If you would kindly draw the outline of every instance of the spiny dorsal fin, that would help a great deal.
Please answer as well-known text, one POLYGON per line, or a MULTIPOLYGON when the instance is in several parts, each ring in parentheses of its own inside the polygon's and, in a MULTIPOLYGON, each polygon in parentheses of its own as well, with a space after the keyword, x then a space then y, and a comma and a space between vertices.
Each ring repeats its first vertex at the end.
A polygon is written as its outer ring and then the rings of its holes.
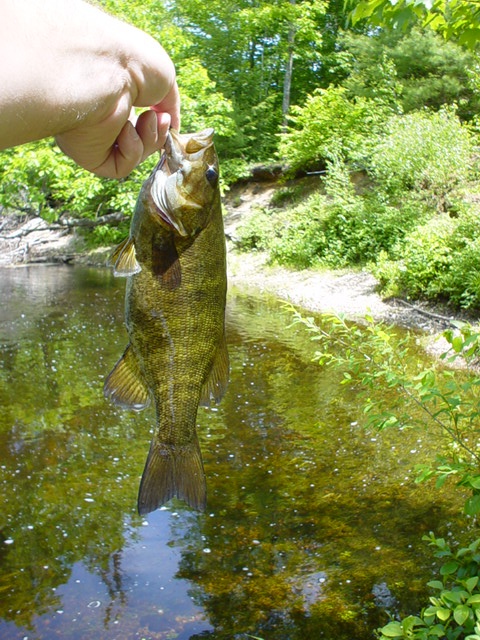
POLYGON ((129 236, 115 248, 108 261, 109 265, 114 267, 114 275, 116 276, 125 277, 133 275, 141 271, 141 267, 137 261, 134 242, 133 238, 129 236))
POLYGON ((104 385, 104 394, 106 398, 111 400, 116 404, 124 408, 130 408, 139 411, 147 407, 150 402, 149 392, 145 384, 134 353, 129 343, 124 353, 107 378, 104 385))
POLYGON ((224 334, 218 347, 216 352, 215 359, 208 377, 202 388, 200 399, 200 405, 209 407, 212 403, 212 399, 218 404, 226 391, 229 375, 229 360, 225 336, 224 334))

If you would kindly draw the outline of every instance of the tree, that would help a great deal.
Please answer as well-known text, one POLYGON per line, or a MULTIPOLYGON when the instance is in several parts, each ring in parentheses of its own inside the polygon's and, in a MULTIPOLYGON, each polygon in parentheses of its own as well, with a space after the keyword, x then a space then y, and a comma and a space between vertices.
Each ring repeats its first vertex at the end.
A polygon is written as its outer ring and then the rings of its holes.
POLYGON ((353 24, 366 19, 373 25, 392 27, 402 30, 413 24, 420 22, 423 26, 427 26, 442 34, 447 39, 458 39, 459 43, 473 49, 477 47, 480 40, 480 7, 477 0, 431 0, 359 0, 346 0, 345 7, 350 9, 350 18, 353 24))
POLYGON ((232 101, 238 135, 231 142, 231 153, 241 153, 250 158, 268 158, 276 149, 276 134, 291 103, 299 101, 318 84, 318 70, 321 66, 320 48, 322 40, 320 25, 325 11, 323 2, 308 0, 238 0, 234 3, 227 3, 223 0, 213 0, 207 3, 196 0, 186 0, 181 3, 172 3, 170 9, 173 21, 193 42, 187 55, 201 60, 220 92, 232 101), (310 79, 306 82, 305 68, 310 69, 310 79), (296 81, 296 69, 301 70, 296 81))
POLYGON ((357 34, 348 31, 339 39, 340 49, 338 55, 343 57, 344 67, 348 74, 342 82, 351 96, 377 99, 382 97, 392 104, 397 104, 404 113, 426 107, 436 110, 445 105, 456 103, 461 120, 471 120, 480 110, 480 93, 472 85, 472 75, 476 69, 476 61, 473 53, 453 42, 444 40, 432 30, 415 27, 405 32, 381 30, 377 33, 369 35, 357 34))

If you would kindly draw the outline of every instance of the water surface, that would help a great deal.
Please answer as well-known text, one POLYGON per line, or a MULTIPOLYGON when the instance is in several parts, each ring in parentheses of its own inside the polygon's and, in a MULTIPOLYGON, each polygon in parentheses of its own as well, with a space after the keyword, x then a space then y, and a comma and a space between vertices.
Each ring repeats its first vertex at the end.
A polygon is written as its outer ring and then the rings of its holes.
POLYGON ((413 466, 434 456, 424 435, 414 432, 369 433, 362 429, 355 393, 312 362, 313 348, 302 327, 288 328, 292 315, 274 300, 231 291, 228 306, 228 337, 232 368, 230 386, 219 408, 199 410, 198 422, 208 484, 208 507, 205 515, 194 512, 180 502, 174 502, 142 519, 135 513, 136 497, 154 423, 151 411, 139 414, 119 410, 103 399, 102 383, 126 345, 123 312, 124 283, 105 270, 65 267, 0 269, 0 639, 124 640, 135 639, 244 639, 249 634, 275 640, 315 638, 364 640, 392 613, 414 612, 424 604, 424 584, 431 576, 431 555, 421 539, 422 533, 457 536, 464 526, 455 494, 413 484, 413 466))

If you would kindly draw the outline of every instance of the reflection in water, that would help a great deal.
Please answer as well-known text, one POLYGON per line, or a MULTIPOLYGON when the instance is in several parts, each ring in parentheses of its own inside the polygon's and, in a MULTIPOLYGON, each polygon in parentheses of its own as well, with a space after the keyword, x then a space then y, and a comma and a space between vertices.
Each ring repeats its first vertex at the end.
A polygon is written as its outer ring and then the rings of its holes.
POLYGON ((247 634, 280 640, 320 637, 344 640, 371 638, 373 629, 386 620, 386 609, 393 613, 418 609, 431 560, 420 538, 423 531, 458 535, 455 497, 412 484, 412 466, 433 455, 422 435, 411 432, 366 433, 360 427, 354 392, 310 362, 313 348, 301 327, 286 329, 291 317, 276 302, 230 293, 228 329, 232 367, 230 387, 220 407, 200 412, 198 420, 209 491, 207 513, 198 514, 175 502, 141 520, 135 513, 136 495, 153 425, 153 413, 135 414, 118 410, 102 398, 103 381, 124 347, 123 308, 124 281, 115 281, 106 270, 57 267, 0 271, 0 483, 2 506, 0 514, 0 639, 169 638, 245 638, 247 634))

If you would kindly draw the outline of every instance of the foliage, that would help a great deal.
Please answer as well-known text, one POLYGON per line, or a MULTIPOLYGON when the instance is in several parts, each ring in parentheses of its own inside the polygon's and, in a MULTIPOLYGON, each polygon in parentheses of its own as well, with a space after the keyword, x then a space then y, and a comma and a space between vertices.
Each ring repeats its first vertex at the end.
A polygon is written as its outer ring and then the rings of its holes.
MULTIPOLYGON (((382 430, 388 427, 427 429, 437 443, 439 453, 435 464, 417 468, 417 482, 437 478, 437 486, 441 486, 449 477, 455 478, 458 484, 469 489, 472 494, 465 500, 465 512, 470 515, 480 514, 480 452, 478 443, 470 437, 480 417, 479 378, 472 374, 461 375, 451 370, 433 366, 425 369, 408 364, 415 361, 406 337, 398 340, 391 329, 375 322, 367 315, 365 328, 347 322, 338 315, 322 315, 323 325, 317 324, 314 319, 294 312, 294 323, 305 326, 318 346, 314 358, 322 366, 341 371, 344 384, 354 389, 365 416, 365 427, 382 430), (389 392, 395 388, 397 400, 393 404, 389 392)), ((442 357, 451 363, 461 356, 468 362, 475 362, 480 354, 480 333, 468 325, 460 323, 454 329, 443 333, 451 348, 442 357)))
POLYGON ((459 117, 463 120, 471 120, 480 109, 479 91, 471 81, 477 67, 475 55, 451 41, 446 41, 433 31, 415 28, 403 33, 380 30, 366 35, 346 31, 340 38, 341 48, 337 55, 343 57, 346 76, 342 81, 342 86, 346 87, 350 96, 360 96, 372 99, 382 99, 392 105, 400 114, 427 108, 437 110, 446 105, 457 104, 459 117))
MULTIPOLYGON (((59 149, 50 141, 46 140, 26 145, 0 153, 0 178, 2 186, 0 193, 0 205, 6 209, 23 213, 39 215, 50 221, 56 220, 61 214, 66 212, 77 217, 88 217, 92 218, 112 212, 121 211, 127 213, 132 211, 142 180, 140 170, 136 171, 125 181, 103 180, 78 167, 74 162, 64 156, 59 149)), ((142 166, 142 172, 147 168, 148 164, 142 166)))
POLYGON ((241 158, 233 158, 229 159, 225 159, 221 165, 221 177, 222 185, 226 186, 245 179, 251 176, 250 164, 241 158))
POLYGON ((399 621, 392 621, 380 629, 377 636, 380 640, 398 639, 425 640, 443 638, 450 640, 461 638, 468 640, 480 640, 480 550, 480 538, 465 547, 454 551, 443 538, 436 538, 431 532, 429 536, 423 536, 423 540, 436 549, 434 555, 443 561, 438 578, 429 582, 428 586, 435 592, 430 598, 430 604, 422 610, 420 616, 409 616, 399 621))
POLYGON ((230 100, 226 99, 222 94, 216 91, 216 83, 211 80, 206 70, 198 59, 190 58, 179 67, 178 74, 178 80, 179 88, 182 94, 182 126, 185 131, 199 131, 210 127, 214 128, 217 136, 227 138, 235 134, 234 123, 232 116, 233 108, 230 100))
POLYGON ((308 0, 293 2, 286 0, 261 0, 253 4, 248 0, 239 0, 233 9, 231 4, 216 0, 208 3, 188 0, 169 4, 170 19, 187 34, 191 44, 187 55, 198 59, 208 71, 210 77, 214 78, 219 92, 232 102, 234 109, 233 116, 239 133, 230 143, 237 155, 242 155, 252 160, 265 160, 276 150, 276 136, 283 121, 282 106, 287 62, 293 50, 295 57, 293 77, 290 94, 294 102, 301 100, 309 88, 313 89, 317 82, 316 70, 321 63, 320 53, 322 40, 321 25, 324 21, 325 3, 308 0))
POLYGON ((460 209, 455 218, 445 214, 434 217, 405 236, 404 240, 398 242, 391 252, 391 257, 382 254, 373 270, 379 281, 385 294, 410 297, 447 300, 453 305, 466 309, 480 309, 480 243, 478 237, 478 229, 480 212, 477 206, 471 205, 460 209))
POLYGON ((391 110, 383 104, 373 100, 364 98, 350 99, 344 88, 331 86, 327 89, 318 89, 308 96, 303 106, 294 106, 289 117, 290 125, 280 141, 279 153, 293 169, 300 167, 313 167, 340 156, 352 162, 361 162, 369 153, 371 140, 381 129, 391 110))
POLYGON ((346 0, 345 6, 351 9, 350 18, 354 24, 365 19, 375 25, 405 29, 410 25, 418 22, 439 32, 447 39, 457 39, 460 43, 473 48, 477 46, 480 35, 480 15, 478 9, 478 3, 474 0, 451 0, 447 2, 443 0, 363 0, 359 2, 352 0, 346 0))
MULTIPOLYGON (((387 428, 420 428, 429 432, 441 452, 433 465, 417 466, 417 483, 436 478, 437 487, 442 486, 448 478, 456 478, 458 486, 468 489, 470 494, 465 501, 464 512, 471 516, 480 514, 480 450, 475 438, 480 412, 478 390, 480 379, 475 375, 460 376, 447 370, 412 368, 409 364, 412 360, 405 338, 398 341, 391 330, 367 317, 367 328, 349 324, 337 316, 327 316, 326 324, 319 325, 311 318, 305 318, 296 312, 293 321, 305 325, 319 346, 314 358, 322 365, 342 371, 344 384, 352 388, 363 407, 366 426, 381 430, 387 428), (398 399, 396 405, 384 400, 394 388, 398 399)), ((436 592, 419 616, 411 615, 401 620, 393 620, 378 631, 378 637, 384 640, 390 638, 418 640, 427 640, 435 638, 475 640, 480 639, 480 587, 479 582, 480 560, 480 538, 454 552, 444 540, 431 535, 424 538, 437 549, 435 555, 445 561, 440 569, 440 580, 432 580, 427 585, 436 592)), ((451 348, 443 354, 444 360, 454 362, 460 355, 469 363, 477 362, 480 354, 480 333, 469 325, 459 323, 443 334, 451 348)))
POLYGON ((399 117, 390 118, 386 126, 386 135, 382 136, 373 150, 369 164, 369 169, 379 188, 391 194, 398 194, 410 190, 421 191, 433 198, 439 208, 444 208, 447 197, 454 188, 468 180, 470 173, 470 164, 474 149, 473 139, 468 129, 461 124, 453 110, 449 109, 436 112, 415 112, 399 117))
POLYGON ((410 232, 426 214, 422 204, 407 200, 394 206, 374 193, 356 194, 347 169, 342 162, 330 163, 325 184, 326 193, 315 192, 291 209, 268 209, 257 213, 240 226, 238 245, 243 250, 268 250, 271 261, 298 268, 317 266, 340 268, 353 265, 361 265, 376 260, 379 254, 390 251, 397 241, 410 232))

